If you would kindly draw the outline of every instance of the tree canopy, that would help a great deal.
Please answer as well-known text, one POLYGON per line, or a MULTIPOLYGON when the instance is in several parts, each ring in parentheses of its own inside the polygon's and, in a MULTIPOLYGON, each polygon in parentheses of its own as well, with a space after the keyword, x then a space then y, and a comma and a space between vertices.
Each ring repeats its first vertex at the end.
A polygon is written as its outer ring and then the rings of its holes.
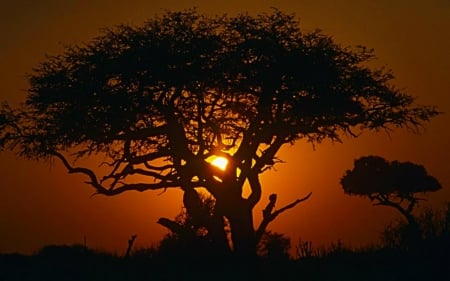
POLYGON ((347 171, 341 182, 343 188, 346 194, 363 196, 372 195, 395 194, 396 196, 403 197, 416 193, 432 191, 438 191, 441 187, 437 179, 427 173, 426 169, 421 165, 415 164, 410 162, 388 161, 381 157, 375 156, 366 156, 355 160, 353 169, 347 171))
POLYGON ((442 188, 437 179, 427 173, 426 169, 421 165, 415 164, 410 162, 388 161, 381 157, 377 156, 366 156, 355 160, 353 170, 347 170, 344 176, 341 180, 341 184, 346 194, 368 197, 376 205, 382 205, 394 207, 399 211, 407 218, 409 222, 416 224, 411 212, 421 198, 416 194, 420 193, 433 192, 442 188))
POLYGON ((384 69, 372 69, 365 63, 374 58, 372 50, 362 47, 342 47, 320 31, 302 32, 295 16, 276 10, 270 13, 257 15, 242 14, 235 16, 208 16, 193 10, 170 12, 148 20, 143 26, 120 25, 109 29, 86 44, 67 47, 64 53, 49 57, 28 75, 30 85, 25 102, 18 109, 3 105, 0 111, 0 147, 16 151, 21 156, 33 159, 59 158, 70 173, 86 174, 97 194, 113 195, 132 190, 140 191, 173 188, 182 188, 185 192, 185 203, 196 194, 194 188, 204 187, 216 198, 218 211, 230 220, 233 242, 238 243, 239 237, 254 235, 250 211, 261 198, 259 175, 277 162, 276 154, 282 146, 304 139, 317 144, 326 139, 340 141, 343 135, 356 137, 361 131, 400 127, 418 127, 439 113, 434 107, 416 105, 414 98, 393 86, 391 72, 384 69), (68 160, 88 157, 100 154, 111 169, 105 175, 98 175, 97 171, 83 167, 76 167, 68 160), (206 161, 213 155, 228 158, 228 168, 223 172, 206 161), (243 184, 249 182, 251 193, 246 199, 242 196, 243 184), (246 227, 245 234, 233 233, 246 227))

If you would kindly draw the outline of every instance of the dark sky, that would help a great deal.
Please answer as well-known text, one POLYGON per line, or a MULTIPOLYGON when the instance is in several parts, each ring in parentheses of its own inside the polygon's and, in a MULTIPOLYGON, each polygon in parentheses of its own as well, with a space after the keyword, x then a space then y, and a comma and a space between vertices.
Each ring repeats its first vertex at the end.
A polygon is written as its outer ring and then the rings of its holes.
MULTIPOLYGON (((396 77, 395 84, 417 98, 417 103, 438 105, 441 111, 450 113, 450 0, 413 1, 402 0, 358 1, 345 0, 271 1, 261 0, 241 1, 147 1, 60 1, 46 0, 36 1, 0 1, 0 101, 6 100, 13 104, 23 101, 27 84, 24 76, 39 62, 45 59, 45 54, 58 54, 66 44, 82 43, 99 34, 99 29, 121 23, 138 24, 167 9, 177 10, 196 6, 202 12, 213 14, 248 12, 252 13, 267 12, 273 7, 297 14, 305 31, 310 31, 319 28, 343 45, 364 45, 375 49, 378 59, 373 65, 392 68, 396 77)), ((382 156, 389 160, 411 161, 425 166, 430 173, 440 180, 445 189, 430 197, 434 206, 440 207, 444 201, 450 201, 450 143, 450 114, 444 114, 431 121, 419 136, 402 129, 390 133, 366 134, 357 139, 345 139, 343 144, 322 143, 314 148, 304 142, 282 149, 279 155, 286 163, 263 175, 264 198, 277 191, 280 204, 285 204, 313 190, 313 198, 278 218, 269 228, 290 236, 294 245, 298 239, 311 240, 317 246, 341 239, 345 244, 366 245, 377 239, 384 225, 398 216, 395 211, 380 207, 372 207, 367 199, 346 197, 339 185, 339 180, 345 171, 353 166, 353 159, 370 154, 382 156)), ((88 246, 122 253, 126 248, 128 239, 133 233, 138 235, 137 246, 147 246, 160 240, 166 230, 155 223, 160 216, 173 217, 181 210, 181 191, 169 191, 160 195, 156 192, 131 193, 112 198, 97 196, 91 198, 92 190, 85 184, 82 176, 68 176, 59 163, 39 163, 18 159, 11 153, 0 153, 0 252, 32 252, 46 244, 83 243, 86 236, 88 246)), ((258 222, 265 199, 254 210, 258 222)))

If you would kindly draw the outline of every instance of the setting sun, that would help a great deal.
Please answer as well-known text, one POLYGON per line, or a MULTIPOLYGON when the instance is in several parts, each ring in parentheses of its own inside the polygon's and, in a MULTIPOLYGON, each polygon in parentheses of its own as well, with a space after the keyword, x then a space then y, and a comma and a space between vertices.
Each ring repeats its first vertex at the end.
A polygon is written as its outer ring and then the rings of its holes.
POLYGON ((222 170, 225 170, 227 166, 228 162, 229 161, 225 158, 220 156, 218 156, 214 158, 210 163, 215 166, 222 170))

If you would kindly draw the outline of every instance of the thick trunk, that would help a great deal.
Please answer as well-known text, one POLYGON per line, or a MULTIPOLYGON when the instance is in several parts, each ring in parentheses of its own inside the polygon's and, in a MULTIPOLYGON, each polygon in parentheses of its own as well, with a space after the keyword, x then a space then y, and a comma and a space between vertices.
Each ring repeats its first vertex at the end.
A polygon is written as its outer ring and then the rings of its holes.
MULTIPOLYGON (((215 190, 214 194, 216 201, 216 210, 218 214, 226 218, 229 224, 232 249, 235 257, 247 261, 251 261, 255 260, 257 255, 256 250, 256 235, 253 222, 253 216, 252 212, 254 205, 250 199, 246 198, 242 198, 242 183, 237 181, 236 180, 234 175, 231 173, 222 177, 223 182, 221 188, 215 190)), ((252 194, 255 192, 252 189, 252 194)))
POLYGON ((253 222, 252 208, 248 205, 246 201, 241 199, 233 204, 232 208, 230 208, 226 214, 230 224, 231 235, 231 239, 233 246, 234 252, 238 258, 252 259, 256 258, 256 237, 253 222))
POLYGON ((404 217, 406 219, 411 230, 417 232, 416 235, 417 233, 420 237, 420 227, 417 221, 410 211, 407 210, 398 204, 392 203, 394 204, 387 205, 389 204, 385 204, 386 206, 390 206, 398 210, 404 217))
POLYGON ((224 228, 224 220, 222 216, 218 215, 214 215, 211 219, 211 221, 208 225, 208 229, 209 235, 213 242, 213 246, 217 252, 218 256, 223 255, 228 256, 229 253, 230 255, 231 250, 228 241, 226 232, 224 228))
POLYGON ((405 233, 406 237, 409 248, 415 248, 420 242, 422 236, 421 229, 419 224, 412 214, 405 211, 406 212, 402 212, 402 213, 407 220, 408 221, 408 225, 405 233))

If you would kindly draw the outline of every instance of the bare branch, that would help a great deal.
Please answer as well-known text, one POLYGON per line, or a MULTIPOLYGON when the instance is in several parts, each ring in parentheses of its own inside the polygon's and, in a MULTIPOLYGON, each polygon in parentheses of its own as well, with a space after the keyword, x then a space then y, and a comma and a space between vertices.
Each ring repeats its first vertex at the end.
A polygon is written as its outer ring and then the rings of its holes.
POLYGON ((63 155, 53 150, 50 154, 55 156, 60 159, 70 174, 77 173, 81 173, 86 175, 90 178, 90 182, 89 182, 97 191, 98 192, 102 190, 106 190, 99 182, 95 174, 92 170, 86 168, 78 167, 72 167, 67 160, 63 155))
POLYGON ((145 154, 146 155, 133 156, 129 159, 128 159, 130 163, 135 164, 139 164, 149 162, 157 159, 171 156, 170 152, 164 149, 161 149, 156 152, 145 154))
POLYGON ((401 202, 396 202, 392 201, 388 196, 387 198, 381 197, 377 197, 378 202, 373 204, 375 206, 388 206, 393 208, 399 211, 410 224, 416 224, 416 221, 413 215, 412 216, 412 211, 417 201, 413 200, 414 201, 408 201, 408 204, 406 208, 402 206, 401 202))
POLYGON ((88 176, 90 180, 86 183, 88 183, 96 189, 96 194, 101 194, 109 196, 116 195, 124 192, 133 190, 142 192, 148 190, 154 190, 170 188, 175 188, 180 187, 181 184, 177 181, 162 181, 155 183, 150 184, 146 183, 130 183, 132 184, 121 183, 121 185, 113 189, 107 188, 100 183, 95 173, 90 169, 82 167, 72 167, 64 156, 56 151, 53 151, 48 154, 50 154, 60 159, 70 174, 80 173, 88 176))
POLYGON ((165 227, 171 231, 172 233, 176 233, 178 234, 183 232, 184 230, 183 226, 182 226, 178 223, 172 220, 163 217, 158 220, 157 223, 165 227))
POLYGON ((158 166, 152 165, 147 162, 144 163, 144 164, 146 168, 152 170, 163 171, 169 169, 173 169, 174 167, 174 166, 170 164, 161 166, 158 166))
POLYGON ((131 132, 127 132, 126 134, 115 136, 115 139, 120 140, 126 141, 135 140, 145 140, 153 136, 158 136, 162 135, 167 134, 168 129, 168 125, 160 125, 162 126, 147 128, 139 129, 139 130, 131 132))
POLYGON ((262 172, 262 170, 266 165, 271 166, 273 166, 274 162, 275 156, 278 151, 285 142, 283 138, 281 137, 276 137, 274 141, 272 142, 268 148, 263 151, 262 155, 256 162, 252 168, 253 171, 257 171, 258 173, 262 172))
POLYGON ((298 204, 309 199, 312 194, 312 192, 309 193, 309 194, 302 198, 300 198, 278 210, 272 211, 275 206, 276 201, 277 199, 276 194, 273 194, 269 196, 269 203, 263 211, 263 219, 261 223, 256 232, 256 241, 259 241, 266 230, 269 223, 273 221, 276 217, 287 210, 292 208, 296 206, 298 204))
POLYGON ((132 164, 127 164, 120 172, 116 173, 111 172, 111 174, 105 176, 101 179, 101 183, 102 183, 109 179, 113 179, 113 183, 109 186, 112 188, 117 184, 119 180, 135 174, 137 174, 151 177, 155 180, 165 181, 170 179, 170 174, 163 174, 160 172, 151 171, 138 168, 133 168, 132 164))
POLYGON ((258 177, 259 173, 264 172, 264 166, 269 165, 273 165, 274 161, 275 155, 284 143, 283 138, 276 138, 272 144, 264 151, 261 157, 257 159, 253 167, 251 167, 250 171, 243 171, 242 174, 246 174, 250 184, 251 189, 251 193, 248 198, 248 202, 252 208, 258 203, 261 197, 261 185, 258 177))
POLYGON ((259 180, 258 173, 254 172, 251 171, 248 176, 249 183, 251 188, 251 193, 248 198, 247 201, 250 206, 253 207, 260 201, 262 192, 261 189, 261 184, 259 180))
POLYGON ((272 213, 272 215, 276 217, 277 216, 283 212, 294 207, 298 204, 309 199, 312 194, 312 192, 309 193, 309 194, 302 198, 298 199, 295 201, 272 213))

